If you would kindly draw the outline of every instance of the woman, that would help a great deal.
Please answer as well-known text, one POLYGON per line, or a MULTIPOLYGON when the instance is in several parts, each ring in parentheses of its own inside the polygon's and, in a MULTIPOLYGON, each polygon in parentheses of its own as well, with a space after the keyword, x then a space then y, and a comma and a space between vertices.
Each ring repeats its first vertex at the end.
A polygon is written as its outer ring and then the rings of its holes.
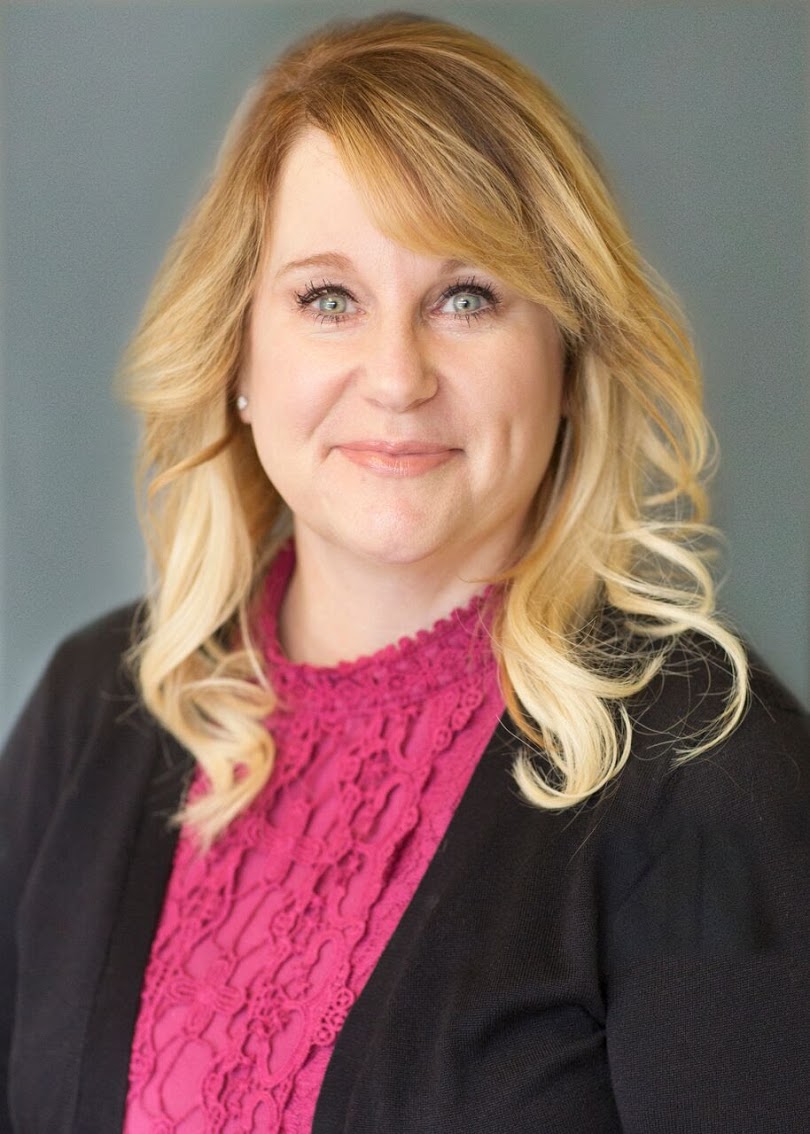
POLYGON ((490 44, 443 22, 389 15, 325 30, 295 47, 267 74, 235 128, 210 189, 169 253, 128 358, 131 396, 144 418, 145 521, 156 581, 142 611, 116 611, 58 650, 11 738, 1 780, 3 1037, 9 1087, 3 1129, 34 1131, 625 1131, 777 1131, 810 1129, 807 878, 810 873, 808 734, 798 709, 715 616, 702 479, 709 445, 694 359, 676 317, 650 286, 576 127, 540 82, 490 44))

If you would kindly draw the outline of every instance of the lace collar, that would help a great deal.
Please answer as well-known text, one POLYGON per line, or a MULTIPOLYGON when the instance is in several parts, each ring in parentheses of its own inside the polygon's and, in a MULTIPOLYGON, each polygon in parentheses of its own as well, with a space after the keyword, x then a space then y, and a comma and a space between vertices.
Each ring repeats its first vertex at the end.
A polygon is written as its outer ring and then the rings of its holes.
POLYGON ((278 641, 278 617, 283 597, 295 563, 294 544, 288 543, 277 555, 268 572, 260 620, 261 637, 270 680, 279 697, 280 709, 329 712, 343 716, 376 710, 390 704, 404 705, 415 704, 461 681, 482 675, 494 666, 490 629, 495 606, 496 587, 491 586, 434 624, 431 628, 403 638, 370 655, 324 667, 290 661, 284 654, 278 641))

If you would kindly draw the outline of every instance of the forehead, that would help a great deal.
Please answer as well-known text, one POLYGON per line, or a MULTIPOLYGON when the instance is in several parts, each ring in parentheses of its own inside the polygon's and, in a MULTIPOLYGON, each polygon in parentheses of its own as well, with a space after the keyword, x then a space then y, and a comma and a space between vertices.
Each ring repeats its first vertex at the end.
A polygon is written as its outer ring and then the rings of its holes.
MULTIPOLYGON (((291 148, 282 168, 272 208, 265 260, 267 274, 274 282, 291 274, 331 270, 344 271, 354 266, 378 268, 395 276, 399 271, 420 268, 434 268, 439 257, 411 250, 387 236, 378 228, 361 192, 349 176, 329 135, 312 128, 301 136, 291 148)), ((444 259, 444 266, 463 262, 444 259)))
POLYGON ((294 143, 283 164, 271 211, 269 241, 269 258, 275 263, 311 253, 313 241, 327 249, 341 246, 357 227, 374 228, 357 191, 349 179, 330 138, 322 132, 314 129, 306 132, 294 143))
POLYGON ((314 177, 339 178, 348 181, 332 140, 327 134, 317 128, 309 128, 300 135, 292 145, 284 161, 277 196, 277 200, 292 187, 298 186, 314 177))

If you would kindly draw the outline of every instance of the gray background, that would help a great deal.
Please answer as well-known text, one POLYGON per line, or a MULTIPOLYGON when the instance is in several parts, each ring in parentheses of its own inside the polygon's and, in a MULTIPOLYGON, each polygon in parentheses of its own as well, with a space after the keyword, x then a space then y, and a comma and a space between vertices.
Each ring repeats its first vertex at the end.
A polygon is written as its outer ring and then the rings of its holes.
MULTIPOLYGON (((249 83, 282 46, 327 16, 378 10, 392 5, 350 3, 70 3, 10 3, 1 15, 0 275, 0 734, 4 731, 56 641, 71 628, 142 590, 143 556, 132 504, 133 427, 111 392, 111 377, 167 241, 205 181, 225 126, 249 83)), ((714 514, 730 538, 723 603, 793 690, 810 699, 810 395, 808 388, 808 10, 799 3, 468 3, 399 3, 413 11, 429 10, 482 31, 537 69, 563 96, 593 136, 622 206, 645 254, 679 292, 691 319, 705 366, 709 409, 723 448, 714 514)))

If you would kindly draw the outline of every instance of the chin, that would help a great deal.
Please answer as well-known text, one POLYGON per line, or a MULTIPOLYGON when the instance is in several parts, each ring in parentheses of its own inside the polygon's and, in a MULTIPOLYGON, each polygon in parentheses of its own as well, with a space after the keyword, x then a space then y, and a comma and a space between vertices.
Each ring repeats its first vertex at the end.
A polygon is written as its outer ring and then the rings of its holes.
POLYGON ((362 558, 369 562, 393 567, 415 565, 439 555, 441 548, 423 544, 417 546, 413 542, 406 544, 392 541, 388 542, 376 542, 368 541, 356 547, 357 558, 362 558))
POLYGON ((452 541, 445 535, 427 530, 424 524, 415 526, 399 524, 391 526, 382 525, 376 528, 360 528, 338 540, 345 549, 368 562, 391 566, 403 566, 414 565, 432 559, 441 560, 450 550, 452 541))

